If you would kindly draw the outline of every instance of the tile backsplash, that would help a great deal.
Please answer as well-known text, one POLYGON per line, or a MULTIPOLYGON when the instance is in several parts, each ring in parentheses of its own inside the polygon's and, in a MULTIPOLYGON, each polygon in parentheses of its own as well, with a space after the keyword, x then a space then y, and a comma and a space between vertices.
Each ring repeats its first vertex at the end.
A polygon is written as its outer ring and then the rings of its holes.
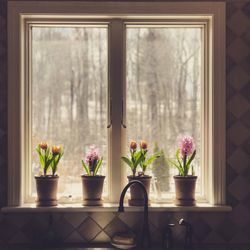
MULTIPOLYGON (((169 221, 175 224, 174 232, 174 238, 183 242, 184 229, 177 225, 179 219, 183 217, 188 219, 194 226, 194 241, 208 243, 250 243, 250 107, 250 9, 250 1, 239 1, 227 0, 227 80, 226 84, 227 98, 227 191, 227 203, 234 208, 230 213, 197 212, 187 213, 150 213, 150 227, 153 243, 160 243, 163 229, 169 221)), ((76 213, 54 214, 0 214, 0 244, 8 242, 17 243, 27 243, 35 240, 71 242, 98 242, 109 241, 116 231, 130 230, 138 233, 142 224, 142 214, 134 212, 122 213, 106 213, 76 213)), ((7 96, 7 0, 0 0, 0 207, 5 206, 7 197, 7 96)))

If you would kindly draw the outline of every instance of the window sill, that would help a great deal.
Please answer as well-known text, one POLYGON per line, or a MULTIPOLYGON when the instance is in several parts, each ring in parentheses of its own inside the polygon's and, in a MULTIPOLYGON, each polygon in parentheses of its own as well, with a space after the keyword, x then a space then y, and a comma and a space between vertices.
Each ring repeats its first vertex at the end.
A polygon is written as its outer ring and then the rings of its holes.
MULTIPOLYGON (((102 206, 83 206, 80 204, 60 204, 55 207, 38 207, 34 204, 25 204, 21 206, 13 207, 4 207, 0 210, 4 213, 44 213, 51 212, 55 213, 76 212, 117 212, 118 208, 118 204, 112 203, 106 203, 102 206)), ((182 207, 176 206, 172 204, 151 204, 149 207, 149 212, 228 212, 232 211, 231 206, 223 205, 213 205, 204 203, 200 203, 195 206, 182 207)), ((143 207, 133 207, 125 206, 125 212, 139 212, 143 211, 143 207)))

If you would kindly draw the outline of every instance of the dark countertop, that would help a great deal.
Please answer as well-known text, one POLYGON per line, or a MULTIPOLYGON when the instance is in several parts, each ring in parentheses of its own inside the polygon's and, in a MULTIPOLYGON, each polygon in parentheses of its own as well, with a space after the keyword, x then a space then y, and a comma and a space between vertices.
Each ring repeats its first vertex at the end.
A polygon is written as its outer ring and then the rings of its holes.
MULTIPOLYGON (((105 249, 107 250, 116 249, 109 244, 107 243, 85 244, 68 244, 66 243, 62 245, 54 244, 53 244, 41 246, 42 245, 27 245, 29 244, 21 245, 12 245, 4 246, 0 244, 0 249, 3 250, 84 250, 82 249, 91 250, 95 249, 98 250, 105 249)), ((250 245, 239 244, 235 245, 231 244, 207 244, 205 245, 196 245, 191 249, 186 249, 182 247, 178 247, 170 250, 250 250, 250 245)), ((148 248, 148 250, 164 250, 163 248, 156 246, 154 247, 148 248)), ((139 250, 144 249, 142 250, 146 250, 146 248, 133 248, 134 250, 138 249, 139 250)))

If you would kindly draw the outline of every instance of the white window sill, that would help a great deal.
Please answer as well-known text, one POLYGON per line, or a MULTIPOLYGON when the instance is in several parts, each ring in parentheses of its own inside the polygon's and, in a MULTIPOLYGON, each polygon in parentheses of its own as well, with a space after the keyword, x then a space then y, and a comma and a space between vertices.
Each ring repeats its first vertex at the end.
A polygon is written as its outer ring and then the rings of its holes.
MULTIPOLYGON (((55 207, 38 207, 34 204, 25 204, 21 206, 13 207, 4 207, 0 210, 4 213, 39 213, 54 212, 58 213, 63 212, 61 213, 70 212, 118 212, 118 204, 110 203, 106 203, 102 206, 84 206, 80 204, 60 204, 55 207)), ((149 207, 149 212, 228 212, 232 211, 231 206, 223 205, 213 205, 204 203, 200 203, 195 206, 190 206, 184 207, 176 206, 172 204, 151 204, 149 207)), ((143 211, 143 207, 133 207, 125 205, 125 212, 138 212, 143 211)))

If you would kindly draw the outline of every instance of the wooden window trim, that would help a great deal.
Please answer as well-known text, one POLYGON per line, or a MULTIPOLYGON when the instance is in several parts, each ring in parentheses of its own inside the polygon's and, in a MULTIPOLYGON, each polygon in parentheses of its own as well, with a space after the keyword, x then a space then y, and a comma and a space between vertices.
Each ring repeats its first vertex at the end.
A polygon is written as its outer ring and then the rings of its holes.
MULTIPOLYGON (((207 152, 203 152, 206 157, 204 162, 207 174, 205 190, 207 196, 205 201, 215 205, 225 205, 225 87, 225 2, 188 2, 178 3, 170 2, 166 3, 160 2, 151 3, 147 2, 129 3, 105 2, 73 2, 69 1, 61 2, 43 2, 9 1, 8 6, 8 165, 8 206, 15 206, 23 204, 23 197, 25 190, 25 175, 23 170, 27 163, 28 156, 27 143, 29 139, 29 126, 30 122, 26 116, 28 107, 25 98, 27 94, 25 86, 29 72, 25 72, 27 64, 25 52, 26 46, 25 42, 28 38, 25 30, 28 18, 34 18, 44 20, 56 19, 60 21, 78 21, 84 18, 93 21, 97 18, 104 20, 112 19, 112 28, 117 30, 119 35, 110 37, 110 46, 122 56, 124 52, 122 46, 114 47, 112 46, 116 39, 122 39, 123 34, 120 19, 129 22, 146 19, 159 20, 180 20, 184 22, 208 19, 207 45, 208 47, 205 65, 205 89, 204 106, 206 131, 204 135, 207 152)), ((124 132, 120 125, 121 119, 122 98, 124 91, 124 78, 123 73, 124 61, 120 60, 110 67, 110 93, 112 97, 112 119, 113 125, 109 137, 111 142, 112 137, 116 138, 110 146, 116 153, 109 156, 111 165, 110 172, 110 202, 117 202, 119 197, 122 185, 122 171, 120 167, 120 157, 122 150, 121 146, 124 139, 124 132)))

